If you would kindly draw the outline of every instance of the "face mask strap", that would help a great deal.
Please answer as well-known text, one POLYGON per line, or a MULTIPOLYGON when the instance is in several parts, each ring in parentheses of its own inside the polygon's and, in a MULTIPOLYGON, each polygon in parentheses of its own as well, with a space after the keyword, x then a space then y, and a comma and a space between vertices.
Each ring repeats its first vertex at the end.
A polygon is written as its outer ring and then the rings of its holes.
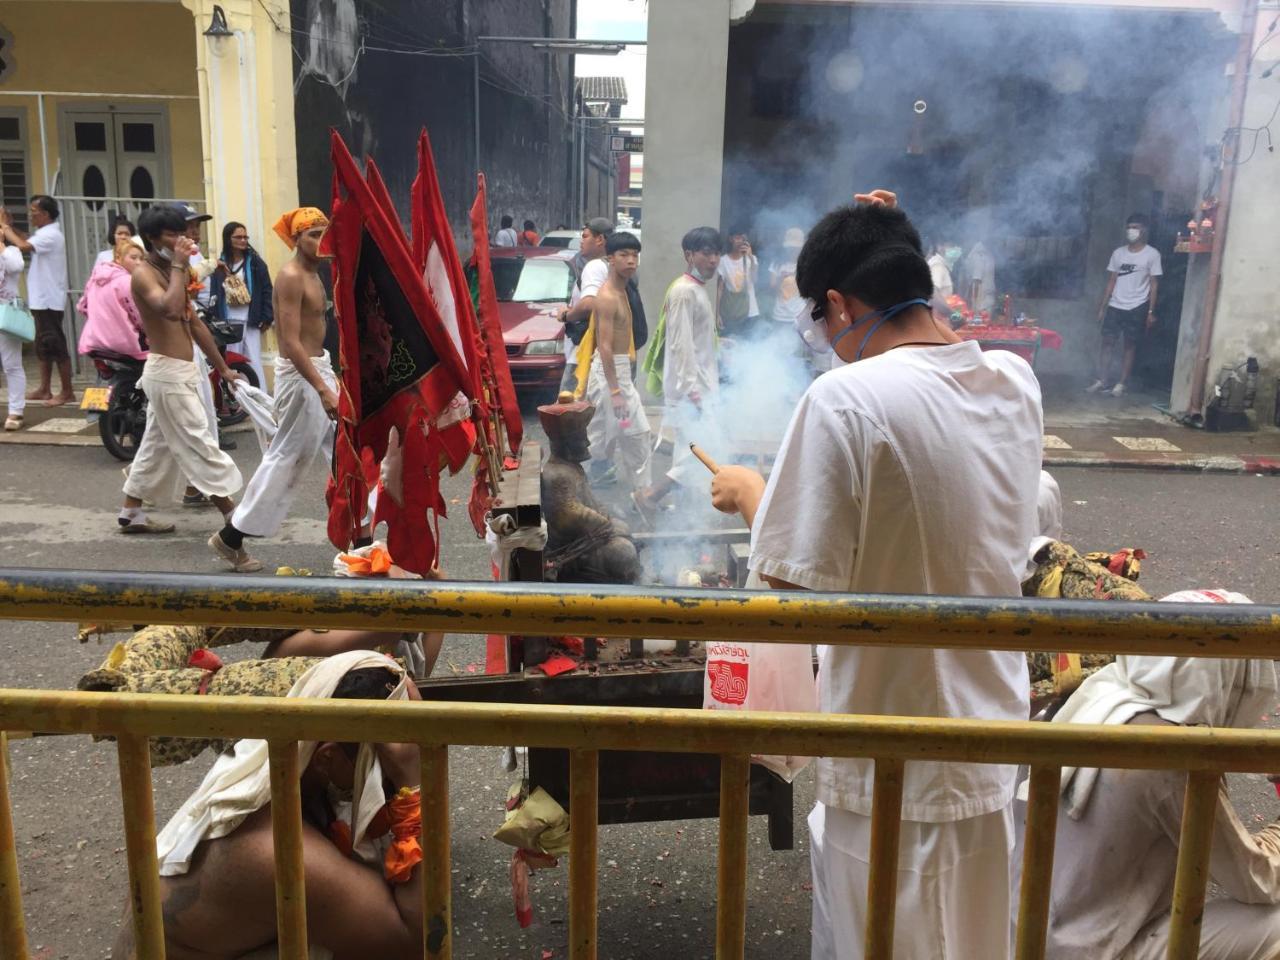
POLYGON ((855 356, 855 361, 860 360, 870 339, 877 330, 896 315, 913 306, 919 305, 928 307, 929 301, 922 298, 918 298, 892 306, 882 311, 874 311, 865 315, 844 331, 832 341, 833 347, 839 337, 852 330, 854 326, 863 322, 870 317, 879 314, 879 318, 866 333, 861 342, 855 356))

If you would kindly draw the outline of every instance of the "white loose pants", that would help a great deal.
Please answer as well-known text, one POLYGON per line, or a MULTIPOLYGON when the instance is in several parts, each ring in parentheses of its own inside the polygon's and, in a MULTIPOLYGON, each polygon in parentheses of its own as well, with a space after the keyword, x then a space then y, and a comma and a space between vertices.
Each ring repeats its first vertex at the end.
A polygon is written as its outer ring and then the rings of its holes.
MULTIPOLYGON (((283 356, 275 359, 275 384, 274 407, 277 430, 258 468, 251 479, 231 521, 235 528, 246 535, 264 537, 275 535, 286 518, 297 493, 298 486, 318 455, 331 449, 333 426, 314 387, 298 373, 292 362, 283 356)), ((327 355, 311 358, 312 364, 331 389, 336 389, 336 377, 327 355)))
MULTIPOLYGON (((987 815, 952 822, 928 823, 903 820, 901 826, 893 949, 894 960, 1005 960, 1010 956, 1011 856, 1016 838, 1012 805, 987 815)), ((870 818, 819 803, 810 817, 814 896, 812 960, 859 960, 863 958, 869 876, 870 818)))
POLYGON ((123 493, 130 498, 155 501, 162 495, 176 496, 187 483, 208 496, 230 497, 241 489, 243 482, 239 469, 227 454, 219 449, 215 430, 211 430, 208 411, 200 395, 200 370, 196 363, 150 353, 138 384, 149 400, 144 436, 129 470, 123 493))
POLYGON ((588 380, 586 398, 596 409, 588 428, 591 459, 615 464, 619 477, 628 488, 634 490, 645 489, 651 482, 651 467, 652 449, 649 423, 641 398, 632 380, 629 356, 625 354, 614 356, 614 364, 617 384, 626 405, 622 421, 614 413, 610 391, 599 354, 592 358, 588 380))
POLYGON ((7 387, 8 416, 22 416, 24 412, 27 380, 23 363, 23 342, 7 333, 0 332, 0 364, 3 370, 7 387))

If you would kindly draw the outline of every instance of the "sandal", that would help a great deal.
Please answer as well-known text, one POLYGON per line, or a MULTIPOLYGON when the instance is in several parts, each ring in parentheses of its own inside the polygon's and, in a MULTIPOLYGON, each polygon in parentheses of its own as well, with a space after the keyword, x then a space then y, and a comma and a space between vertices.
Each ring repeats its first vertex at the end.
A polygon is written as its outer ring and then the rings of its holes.
POLYGON ((4 425, 4 430, 11 432, 17 431, 22 429, 24 425, 24 418, 20 415, 9 415, 6 419, 4 425))

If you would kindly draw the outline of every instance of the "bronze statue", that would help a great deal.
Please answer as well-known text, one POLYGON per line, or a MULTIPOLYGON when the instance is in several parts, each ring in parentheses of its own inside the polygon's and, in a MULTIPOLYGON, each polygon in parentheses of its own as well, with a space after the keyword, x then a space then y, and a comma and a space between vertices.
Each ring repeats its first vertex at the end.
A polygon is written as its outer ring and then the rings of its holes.
POLYGON ((551 449, 551 456, 541 469, 542 510, 548 526, 548 539, 544 555, 548 578, 564 582, 589 583, 636 583, 640 574, 638 555, 628 528, 622 521, 612 518, 592 494, 582 463, 590 458, 587 428, 595 409, 586 401, 540 406, 538 412, 551 449))

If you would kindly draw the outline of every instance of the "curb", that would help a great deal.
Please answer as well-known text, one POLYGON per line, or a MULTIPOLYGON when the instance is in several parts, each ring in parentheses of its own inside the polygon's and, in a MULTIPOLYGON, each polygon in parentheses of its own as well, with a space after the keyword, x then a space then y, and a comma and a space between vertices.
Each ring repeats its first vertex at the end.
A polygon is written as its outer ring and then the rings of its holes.
POLYGON ((1081 452, 1073 454, 1057 454, 1043 457, 1044 467, 1101 467, 1136 470, 1244 475, 1249 473, 1270 476, 1280 476, 1280 456, 1249 455, 1245 456, 1203 456, 1169 455, 1153 458, 1128 458, 1099 453, 1095 454, 1081 452))

